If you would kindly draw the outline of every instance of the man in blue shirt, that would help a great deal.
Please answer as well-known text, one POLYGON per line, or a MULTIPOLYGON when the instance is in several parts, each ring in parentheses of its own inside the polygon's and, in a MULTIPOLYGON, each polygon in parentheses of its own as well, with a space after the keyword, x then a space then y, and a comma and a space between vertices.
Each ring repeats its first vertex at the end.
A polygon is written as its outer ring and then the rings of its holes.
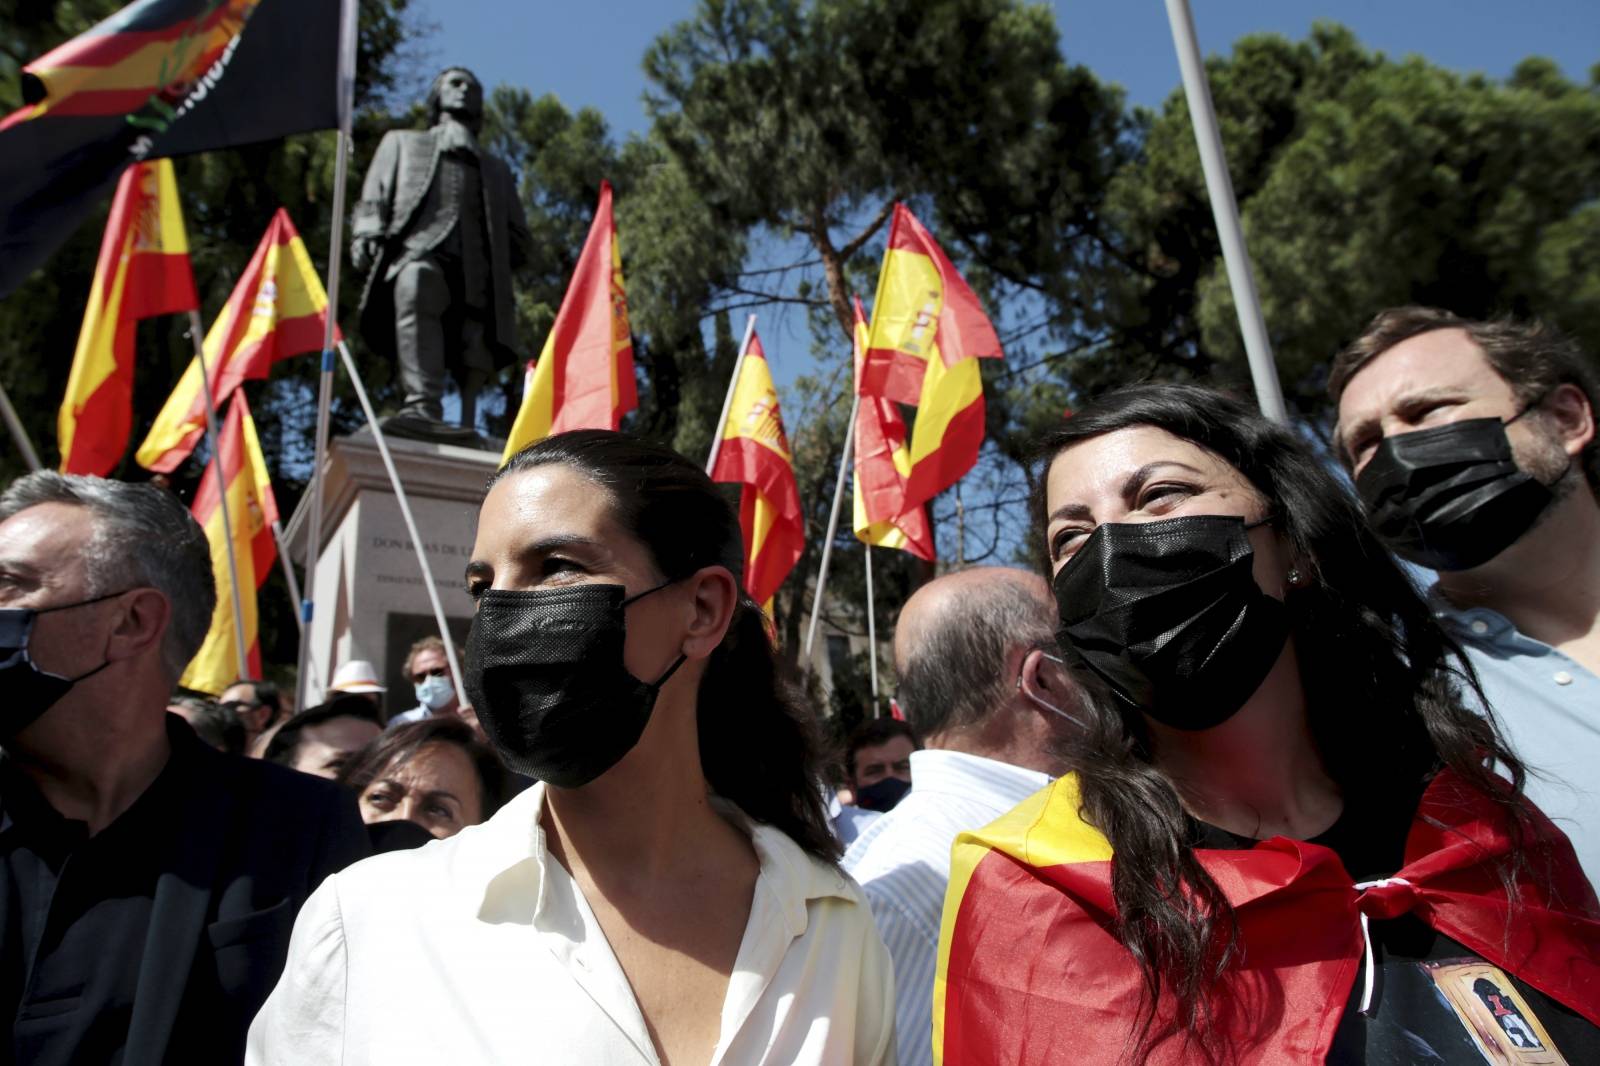
POLYGON ((1600 454, 1595 421, 1600 389, 1593 366, 1571 340, 1540 324, 1469 321, 1439 310, 1410 307, 1384 311, 1332 364, 1329 390, 1339 409, 1334 446, 1351 472, 1374 529, 1400 556, 1439 575, 1430 593, 1439 616, 1464 647, 1503 732, 1530 771, 1527 795, 1568 834, 1591 881, 1600 882, 1600 501, 1600 454))

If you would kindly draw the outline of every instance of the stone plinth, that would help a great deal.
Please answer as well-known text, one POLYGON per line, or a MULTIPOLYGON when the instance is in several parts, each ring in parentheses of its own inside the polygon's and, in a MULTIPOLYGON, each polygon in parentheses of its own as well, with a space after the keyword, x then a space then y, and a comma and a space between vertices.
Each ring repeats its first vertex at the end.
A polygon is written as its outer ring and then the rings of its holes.
MULTIPOLYGON (((325 478, 321 555, 313 573, 315 612, 311 625, 310 699, 319 701, 337 666, 353 658, 372 661, 389 690, 384 707, 391 715, 415 705, 411 682, 403 676, 404 656, 412 641, 438 631, 423 579, 395 497, 370 428, 330 442, 325 478)), ((464 591, 463 570, 470 558, 485 482, 497 467, 500 453, 388 437, 388 445, 417 524, 433 579, 457 645, 464 642, 471 615, 471 602, 464 591)), ((285 529, 293 558, 304 568, 310 495, 305 496, 285 529)))

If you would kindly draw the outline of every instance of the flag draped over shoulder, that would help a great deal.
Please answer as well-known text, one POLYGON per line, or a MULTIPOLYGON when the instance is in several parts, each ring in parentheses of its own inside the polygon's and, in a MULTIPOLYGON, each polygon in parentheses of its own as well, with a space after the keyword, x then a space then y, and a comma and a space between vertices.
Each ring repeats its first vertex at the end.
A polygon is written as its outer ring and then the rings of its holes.
POLYGON ((771 373, 758 337, 753 333, 739 372, 712 475, 713 480, 742 483, 741 522, 745 545, 745 588, 757 602, 767 606, 802 554, 804 543, 804 523, 792 458, 771 373))
MULTIPOLYGON (((1508 854, 1509 836, 1503 812, 1495 802, 1444 770, 1428 786, 1410 826, 1402 869, 1385 882, 1359 891, 1332 849, 1279 837, 1240 851, 1198 849, 1195 855, 1233 906, 1242 947, 1212 1002, 1215 1025, 1241 1066, 1324 1061, 1364 959, 1361 917, 1392 918, 1408 914, 1600 1025, 1600 912, 1565 837, 1534 811, 1542 837, 1529 848, 1527 869, 1551 872, 1551 883, 1522 882, 1514 912, 1500 882, 1499 863, 1508 854)), ((1130 1030, 1140 1015, 1144 982, 1132 955, 1113 935, 1112 848, 1103 835, 1080 818, 1077 779, 1068 774, 982 830, 957 836, 942 922, 934 991, 932 1045, 936 1064, 1041 1064, 1058 1061, 1064 1047, 1081 1066, 1127 1062, 1130 1030)), ((1173 1036, 1158 1043, 1144 1062, 1172 1065, 1192 1061, 1192 1047, 1173 1036)), ((1152 1033, 1173 1019, 1171 1003, 1163 996, 1152 1033)))
POLYGON ((241 145, 338 125, 340 18, 351 0, 136 0, 91 29, 23 67, 23 106, 0 121, 0 298, 9 293, 63 241, 131 163, 241 145))
POLYGON ((277 555, 271 526, 279 516, 262 450, 242 389, 235 392, 218 440, 218 445, 239 580, 248 664, 237 663, 231 580, 215 462, 207 464, 191 510, 209 542, 218 596, 209 632, 179 683, 186 688, 217 694, 240 678, 261 678, 257 592, 266 579, 277 555))
MULTIPOLYGON (((855 432, 853 529, 858 539, 868 545, 908 551, 929 562, 936 559, 935 543, 924 505, 906 508, 906 482, 912 467, 904 419, 894 401, 875 396, 862 396, 857 410, 855 432)), ((855 336, 855 369, 859 382, 869 326, 859 299, 854 301, 856 319, 855 336)))
POLYGON ((119 181, 102 242, 64 399, 58 415, 58 440, 62 472, 105 476, 122 460, 131 431, 136 322, 142 318, 197 309, 198 303, 172 165, 167 159, 129 167, 119 181))
POLYGON ((859 394, 918 406, 910 443, 910 470, 905 476, 905 508, 918 507, 960 479, 976 462, 985 432, 985 411, 978 359, 1003 356, 994 328, 975 295, 937 243, 903 204, 896 204, 858 386, 859 394))
POLYGON ((553 434, 580 428, 618 429, 624 414, 638 407, 633 354, 618 239, 614 223, 610 182, 602 182, 596 214, 569 286, 538 359, 527 376, 523 400, 508 437, 502 463, 529 444, 553 434))
MULTIPOLYGON (((203 344, 218 410, 244 380, 266 378, 274 362, 322 349, 328 299, 307 251, 286 210, 279 208, 223 310, 208 331, 203 344)), ((187 458, 204 431, 206 401, 199 359, 193 359, 163 407, 135 456, 140 465, 157 472, 172 472, 187 458)))

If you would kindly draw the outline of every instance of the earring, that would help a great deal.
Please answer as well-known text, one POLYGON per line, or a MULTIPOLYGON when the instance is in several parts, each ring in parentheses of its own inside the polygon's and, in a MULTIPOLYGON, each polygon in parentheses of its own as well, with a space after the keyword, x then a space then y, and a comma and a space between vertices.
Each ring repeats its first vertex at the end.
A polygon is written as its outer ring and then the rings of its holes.
POLYGON ((1291 568, 1286 575, 1288 584, 1297 587, 1304 584, 1305 579, 1303 574, 1296 568, 1291 568))

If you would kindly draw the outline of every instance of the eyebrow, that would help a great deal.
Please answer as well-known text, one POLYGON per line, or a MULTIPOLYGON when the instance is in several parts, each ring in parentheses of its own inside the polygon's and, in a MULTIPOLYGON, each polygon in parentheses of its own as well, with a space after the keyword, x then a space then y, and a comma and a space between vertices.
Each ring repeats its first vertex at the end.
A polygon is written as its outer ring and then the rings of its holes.
MULTIPOLYGON (((516 550, 516 559, 523 560, 544 555, 554 551, 575 548, 587 548, 610 558, 610 550, 602 541, 577 534, 555 534, 522 546, 516 550)), ((475 576, 482 576, 493 571, 491 565, 481 560, 472 560, 465 567, 464 578, 469 580, 475 576)))
MULTIPOLYGON (((1205 472, 1189 464, 1174 460, 1158 460, 1144 465, 1131 473, 1124 481, 1120 491, 1125 498, 1130 498, 1136 495, 1140 487, 1147 482, 1156 470, 1166 467, 1177 467, 1204 477, 1205 472)), ((1075 502, 1066 504, 1052 512, 1047 521, 1054 521, 1060 519, 1093 519, 1092 511, 1087 505, 1075 502)))
MULTIPOLYGON (((1434 386, 1421 388, 1403 393, 1389 405, 1392 409, 1401 410, 1434 400, 1460 399, 1465 395, 1461 389, 1445 386, 1434 386)), ((1348 441, 1351 437, 1367 432, 1381 424, 1381 415, 1362 418, 1347 428, 1336 422, 1332 439, 1336 456, 1348 467, 1353 459, 1349 452, 1348 441)))

